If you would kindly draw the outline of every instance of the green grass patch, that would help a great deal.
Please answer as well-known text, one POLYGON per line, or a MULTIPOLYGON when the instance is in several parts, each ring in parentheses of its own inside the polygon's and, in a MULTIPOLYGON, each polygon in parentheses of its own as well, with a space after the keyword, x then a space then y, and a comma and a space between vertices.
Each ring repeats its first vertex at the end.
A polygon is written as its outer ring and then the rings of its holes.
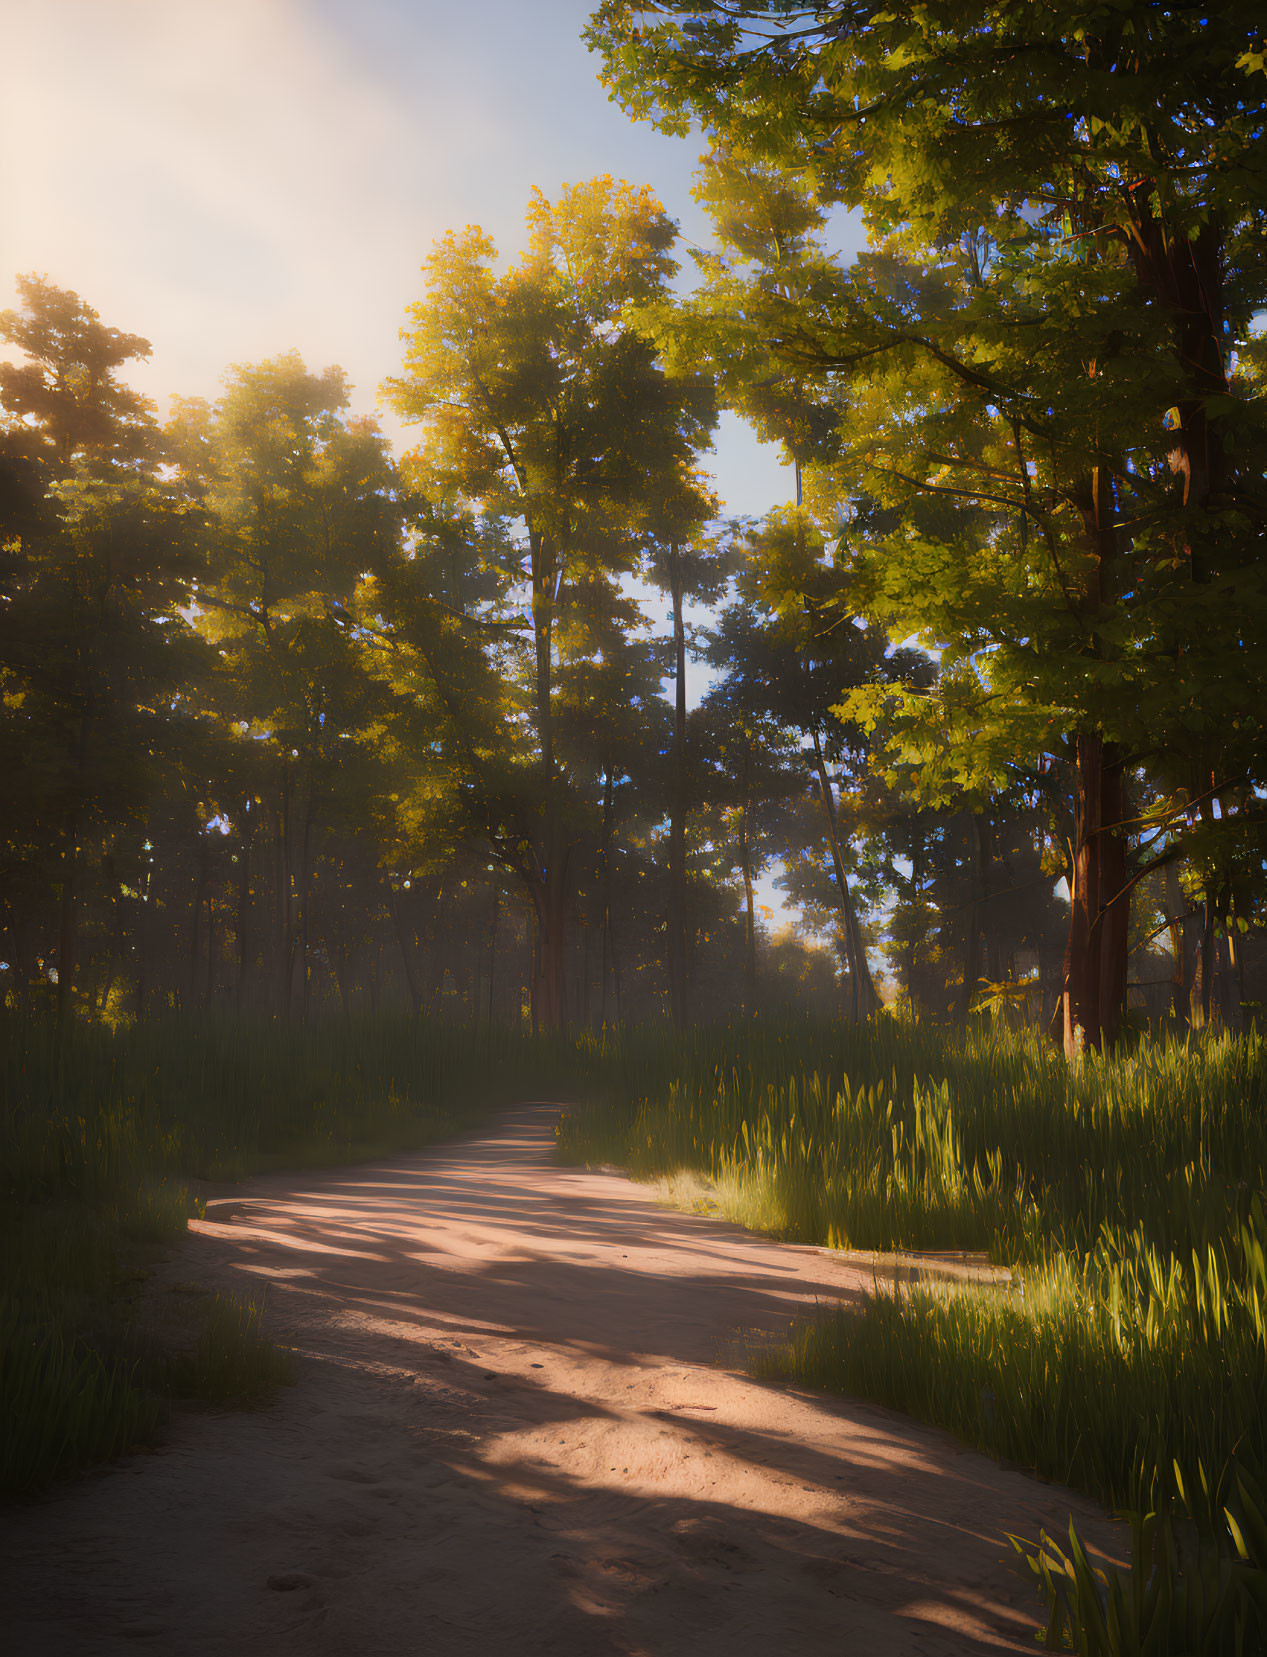
POLYGON ((343 1020, 294 1027, 265 1022, 173 1018, 118 1030, 79 1025, 59 1034, 50 1022, 6 1019, 0 1027, 0 1388, 0 1489, 21 1495, 160 1436, 174 1399, 245 1405, 266 1400, 285 1379, 290 1361, 261 1337, 258 1309, 216 1299, 197 1309, 195 1330, 181 1317, 154 1320, 141 1304, 140 1284, 148 1262, 183 1235, 199 1181, 225 1181, 272 1168, 335 1165, 416 1148, 456 1135, 511 1101, 564 1084, 577 1071, 577 1047, 566 1038, 535 1040, 516 1031, 422 1023, 408 1018, 343 1020))
POLYGON ((202 1311, 202 1326, 191 1349, 170 1360, 169 1383, 174 1395, 220 1405, 251 1406, 269 1402, 281 1387, 293 1380, 290 1356, 267 1340, 261 1331, 262 1306, 258 1303, 215 1294, 202 1311))
POLYGON ((1255 1551, 1252 1491, 1267 1485, 1267 1221, 1267 1047, 1259 1034, 1192 1041, 1153 1039, 1071 1066, 1037 1037, 989 1025, 960 1035, 881 1020, 859 1030, 807 1025, 698 1033, 674 1055, 625 1037, 625 1082, 560 1124, 560 1150, 567 1160, 620 1163, 637 1176, 698 1193, 702 1181, 722 1215, 790 1239, 849 1249, 982 1250, 1015 1273, 1013 1291, 936 1284, 887 1293, 797 1329, 782 1349, 753 1351, 753 1366, 772 1377, 871 1397, 953 1431, 968 1443, 1075 1486, 1135 1516, 1140 1553, 1126 1586, 1095 1578, 1048 1540, 1044 1544, 1054 1639, 1059 1625, 1086 1652, 1263 1650, 1267 1632, 1267 1551, 1255 1551), (1142 1623, 1106 1622, 1115 1593, 1160 1619, 1146 1644, 1142 1623), (1175 1470, 1203 1498, 1173 1519, 1175 1470), (1168 1605, 1184 1633, 1161 1637, 1168 1605), (1218 1644, 1231 1627, 1240 1646, 1218 1644))

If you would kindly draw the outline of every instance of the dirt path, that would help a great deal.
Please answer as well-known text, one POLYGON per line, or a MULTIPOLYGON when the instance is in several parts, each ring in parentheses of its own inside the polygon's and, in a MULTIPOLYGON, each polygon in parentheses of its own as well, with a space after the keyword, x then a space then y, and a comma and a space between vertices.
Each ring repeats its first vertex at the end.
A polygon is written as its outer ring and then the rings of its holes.
POLYGON ((1112 1532, 1090 1507, 882 1409, 766 1388, 725 1367, 726 1342, 737 1327, 776 1329, 809 1304, 863 1292, 862 1275, 809 1249, 781 1247, 729 1225, 665 1210, 628 1180, 554 1165, 551 1107, 526 1107, 478 1141, 350 1170, 257 1179, 215 1222, 197 1222, 166 1276, 267 1294, 267 1328, 302 1354, 299 1383, 264 1413, 185 1416, 160 1454, 139 1456, 2 1519, 0 1549, 11 1583, 3 1609, 12 1657, 87 1657, 138 1649, 181 1657, 546 1657, 805 1657, 1031 1651, 1036 1604, 1009 1563, 1003 1534, 1065 1527, 1071 1506, 1090 1534, 1112 1545, 1112 1532))

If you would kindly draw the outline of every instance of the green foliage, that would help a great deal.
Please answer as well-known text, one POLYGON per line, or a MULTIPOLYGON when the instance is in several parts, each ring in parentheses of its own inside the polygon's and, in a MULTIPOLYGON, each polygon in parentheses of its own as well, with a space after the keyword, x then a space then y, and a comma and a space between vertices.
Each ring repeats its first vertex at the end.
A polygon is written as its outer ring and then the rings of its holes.
POLYGON ((881 1289, 862 1311, 842 1310, 795 1333, 787 1349, 766 1360, 771 1373, 879 1400, 951 1430, 966 1441, 1123 1507, 1160 1500, 1165 1492, 1154 1486, 1175 1459, 1184 1467, 1206 1466, 1221 1485, 1233 1456, 1249 1469, 1267 1468, 1267 1440, 1260 1403, 1267 1380, 1267 1287, 1260 1274, 1265 1227, 1258 1207, 1240 1236, 1186 1256, 1150 1243, 1142 1227, 1122 1236, 1109 1232, 1089 1257, 1063 1253, 1019 1270, 1012 1291, 965 1290, 946 1285, 916 1286, 891 1295, 881 1289))
POLYGON ((654 697, 648 652, 630 637, 642 619, 619 585, 642 561, 648 542, 690 541, 713 504, 691 472, 715 419, 710 383, 693 369, 667 375, 650 341, 628 320, 627 308, 663 298, 676 267, 671 251, 677 233, 653 193, 605 177, 566 187, 556 204, 535 191, 527 216, 528 250, 520 262, 499 276, 494 245, 477 227, 441 240, 424 267, 428 296, 410 309, 404 371, 384 388, 397 411, 421 428, 421 444, 405 463, 406 476, 443 513, 480 517, 505 528, 501 540, 474 540, 472 562, 491 580, 434 618, 437 596, 431 583, 385 582, 385 634, 402 645, 388 671, 402 695, 438 701, 440 742, 462 782, 468 808, 496 857, 533 903, 537 933, 533 994, 534 1018, 553 1026, 566 1018, 564 946, 572 848, 612 777, 612 756, 632 700, 654 697), (447 652, 435 649, 437 630, 453 641, 447 652))
POLYGON ((1263 181, 1248 160, 1261 144, 1267 107, 1256 67, 1261 21, 1248 3, 1225 5, 1216 18, 1131 0, 1118 5, 980 0, 954 8, 844 1, 826 8, 605 0, 590 26, 611 88, 632 112, 680 133, 697 120, 712 140, 699 193, 713 215, 720 246, 700 259, 704 285, 681 306, 646 313, 668 361, 711 362, 722 394, 811 467, 806 496, 852 577, 857 612, 938 652, 943 671, 932 695, 872 684, 853 688, 840 708, 888 751, 887 782, 931 804, 981 797, 1036 769, 1060 769, 1073 808, 1067 873, 1072 899, 1064 1023, 1070 1053, 1113 1037, 1125 998, 1127 913, 1135 868, 1218 839, 1210 909, 1245 837, 1258 831, 1267 645, 1260 486, 1266 443, 1255 320, 1267 299, 1263 181), (841 205, 863 215, 871 245, 850 267, 828 249, 826 214, 841 205), (1126 774, 1143 801, 1122 798, 1126 774))
POLYGON ((138 1382, 134 1365, 103 1355, 56 1322, 34 1317, 20 1298, 7 1296, 0 1303, 0 1491, 18 1495, 37 1489, 55 1475, 75 1472, 155 1439, 168 1417, 164 1401, 138 1382))

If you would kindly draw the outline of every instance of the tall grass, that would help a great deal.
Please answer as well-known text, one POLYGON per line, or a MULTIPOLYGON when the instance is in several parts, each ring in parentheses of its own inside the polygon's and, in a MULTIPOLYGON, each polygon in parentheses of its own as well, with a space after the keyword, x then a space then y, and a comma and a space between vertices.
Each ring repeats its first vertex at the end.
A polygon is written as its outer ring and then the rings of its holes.
POLYGON ((1071 1067, 1036 1038, 990 1026, 958 1037, 881 1022, 859 1030, 793 1027, 697 1036, 676 1066, 627 1040, 629 1086, 570 1116, 559 1129, 565 1157, 623 1163, 641 1178, 691 1173, 711 1181, 718 1208, 729 1217, 803 1242, 878 1249, 979 1249, 1015 1269, 1012 1292, 948 1285, 898 1289, 799 1329, 782 1349, 753 1354, 766 1374, 873 1397, 952 1430, 965 1440, 1136 1513, 1139 1536, 1180 1535, 1146 1517, 1173 1486, 1175 1465, 1206 1495, 1189 1514, 1206 1552, 1172 1546, 1142 1560, 1122 1604, 1179 1605, 1199 1625, 1194 1570, 1206 1586, 1207 1625, 1197 1644, 1137 1643, 1127 1627, 1103 1623, 1116 1588, 1044 1540, 1053 1611, 1087 1652, 1222 1650, 1220 1631, 1234 1626, 1244 1651, 1260 1651, 1267 1636, 1267 1549, 1247 1562, 1241 1550, 1250 1521, 1234 1517, 1238 1490, 1267 1486, 1267 1045, 1258 1034, 1193 1042, 1157 1039, 1071 1067), (1099 1605, 1104 1641, 1096 1645, 1090 1601, 1099 1605), (1166 1571, 1185 1585, 1157 1599, 1166 1571))
POLYGON ((381 1019, 287 1027, 265 1022, 175 1018, 116 1031, 85 1025, 58 1033, 49 1022, 5 1020, 0 1032, 0 1488, 21 1493, 157 1436, 175 1396, 223 1402, 260 1400, 285 1379, 286 1362, 260 1337, 257 1312, 232 1303, 210 1302, 193 1317, 197 1328, 167 1330, 177 1345, 168 1351, 142 1318, 137 1284, 155 1250, 183 1233, 199 1181, 236 1179, 263 1168, 341 1163, 437 1141, 570 1072, 575 1048, 568 1040, 533 1041, 517 1032, 381 1019))
POLYGON ((1108 1229, 1142 1229, 1154 1248, 1188 1251, 1238 1235, 1267 1176, 1267 1050, 1260 1035, 1191 1044, 1147 1040, 1127 1054, 1089 1057, 1073 1069, 1039 1037, 987 1026, 958 1038, 885 1020, 861 1028, 806 1024, 700 1032, 677 1047, 636 1032, 608 1040, 603 1097, 566 1117, 560 1127, 561 1152, 574 1160, 619 1162, 643 1179, 690 1171, 717 1182, 719 1203, 732 1217, 793 1239, 844 1247, 988 1250, 1000 1264, 1042 1261, 1054 1250, 1089 1255, 1108 1229))
POLYGON ((59 1045, 47 1026, 9 1026, 0 1064, 0 1238, 7 1287, 0 1308, 0 1479, 22 1490, 158 1432, 171 1397, 258 1398, 285 1377, 250 1308, 212 1303, 180 1352, 154 1354, 135 1338, 129 1282, 139 1259, 183 1228, 197 1180, 235 1178, 259 1168, 345 1161, 434 1142, 509 1100, 565 1089, 583 1098, 559 1124, 566 1160, 621 1163, 644 1179, 688 1173, 708 1181, 724 1214, 785 1237, 837 1247, 983 1250, 1015 1271, 1011 1293, 945 1285, 902 1289, 799 1330, 783 1349, 753 1359, 776 1375, 873 1396, 951 1429, 970 1442, 1135 1511, 1141 1559, 1127 1586, 1097 1577, 1074 1539, 1068 1553, 1046 1538, 1030 1561, 1080 1650, 1199 1650, 1139 1631, 1180 1613, 1213 1653, 1229 1628, 1245 1652, 1261 1650, 1267 1615, 1267 1536, 1256 1491, 1267 1485, 1267 1046, 1259 1035, 1188 1042, 1160 1039, 1071 1067, 1038 1038, 988 1025, 958 1036, 881 1019, 861 1028, 790 1020, 673 1036, 649 1030, 555 1039, 380 1019, 301 1027, 177 1020, 117 1032, 83 1029, 59 1045), (1174 1464, 1187 1473, 1187 1519, 1148 1516, 1174 1486, 1174 1464))

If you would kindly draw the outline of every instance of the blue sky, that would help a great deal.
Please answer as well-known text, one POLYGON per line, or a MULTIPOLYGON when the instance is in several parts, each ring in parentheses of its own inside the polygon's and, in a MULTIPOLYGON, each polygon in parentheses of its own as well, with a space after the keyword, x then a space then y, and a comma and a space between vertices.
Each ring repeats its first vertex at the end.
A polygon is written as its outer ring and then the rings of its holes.
MULTIPOLYGON (((338 362, 351 374, 358 408, 372 409, 380 380, 399 366, 398 330, 406 304, 420 295, 419 265, 433 239, 455 225, 482 223, 507 254, 517 251, 528 192, 603 172, 653 185, 689 239, 707 239, 707 223, 689 194, 698 146, 631 123, 607 98, 580 38, 592 0, 219 0, 42 0, 6 10, 6 92, 0 112, 0 302, 10 303, 12 274, 34 269, 81 293, 110 323, 152 339, 154 356, 133 378, 161 403, 170 392, 215 396, 224 366, 298 348, 312 367, 338 362)), ((791 476, 776 453, 727 416, 714 468, 728 512, 759 513, 789 497, 791 476)))

